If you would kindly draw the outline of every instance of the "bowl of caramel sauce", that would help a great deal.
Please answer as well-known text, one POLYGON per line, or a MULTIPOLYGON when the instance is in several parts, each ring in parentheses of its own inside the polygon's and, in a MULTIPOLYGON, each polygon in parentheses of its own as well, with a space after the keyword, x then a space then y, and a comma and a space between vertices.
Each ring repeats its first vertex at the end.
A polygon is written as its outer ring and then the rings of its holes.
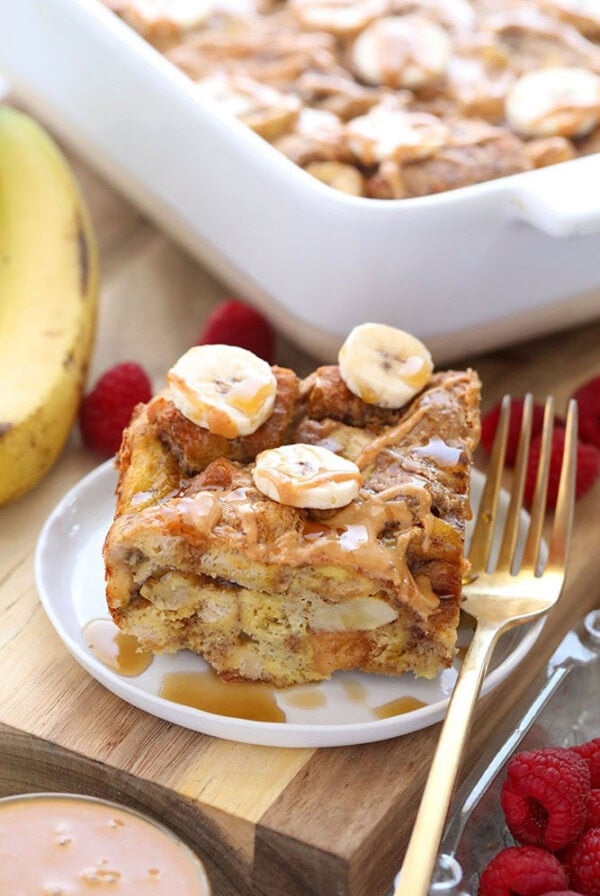
POLYGON ((117 896, 210 896, 210 886, 203 865, 191 850, 173 833, 153 820, 127 807, 89 796, 58 793, 35 793, 0 798, 0 893, 16 896, 88 896, 104 892, 117 896))

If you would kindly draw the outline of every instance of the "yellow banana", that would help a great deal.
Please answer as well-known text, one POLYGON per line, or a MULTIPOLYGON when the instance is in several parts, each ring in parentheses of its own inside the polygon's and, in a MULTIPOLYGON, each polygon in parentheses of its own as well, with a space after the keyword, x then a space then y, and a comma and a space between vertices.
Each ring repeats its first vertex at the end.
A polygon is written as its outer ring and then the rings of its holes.
POLYGON ((0 506, 32 488, 51 467, 65 444, 77 412, 86 376, 95 325, 98 284, 97 250, 90 219, 67 162, 50 136, 28 116, 9 107, 0 106, 0 506))

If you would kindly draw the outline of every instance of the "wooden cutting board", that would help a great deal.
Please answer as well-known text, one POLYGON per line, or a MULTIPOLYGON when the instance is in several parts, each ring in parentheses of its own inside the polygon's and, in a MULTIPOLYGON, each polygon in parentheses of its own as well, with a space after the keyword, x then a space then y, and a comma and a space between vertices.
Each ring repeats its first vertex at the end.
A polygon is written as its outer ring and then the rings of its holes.
MULTIPOLYGON (((34 492, 0 512, 0 794, 49 789, 83 792, 112 798, 148 811, 182 835, 204 859, 217 896, 383 896, 399 866, 437 735, 438 726, 395 740, 364 746, 324 750, 263 748, 221 741, 181 729, 131 707, 101 687, 70 657, 42 611, 34 586, 32 557, 39 529, 55 503, 97 461, 79 446, 75 435, 57 466, 34 492)), ((78 167, 100 239, 103 275, 102 303, 92 378, 118 360, 137 359, 151 371, 158 385, 167 367, 187 346, 216 300, 224 296, 221 286, 88 171, 78 167)), ((507 682, 480 705, 463 772, 489 743, 509 729, 522 708, 529 687, 563 633, 587 610, 599 603, 600 484, 578 504, 573 553, 566 595, 549 620, 537 646, 507 682)), ((560 407, 577 384, 600 371, 600 324, 594 325, 470 361, 482 374, 486 407, 507 390, 520 395, 528 387, 540 398, 553 391, 560 407)), ((278 360, 304 374, 312 367, 308 357, 282 342, 278 360)))

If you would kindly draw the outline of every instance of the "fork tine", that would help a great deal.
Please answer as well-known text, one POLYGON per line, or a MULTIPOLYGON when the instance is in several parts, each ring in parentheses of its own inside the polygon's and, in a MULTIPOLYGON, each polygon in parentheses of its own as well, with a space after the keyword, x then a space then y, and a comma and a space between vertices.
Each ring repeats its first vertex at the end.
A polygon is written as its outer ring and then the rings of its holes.
POLYGON ((513 565, 520 525, 520 518, 528 459, 532 425, 533 397, 529 392, 525 397, 524 401, 520 433, 514 474, 509 505, 506 517, 503 536, 496 569, 503 571, 511 571, 513 565))
POLYGON ((576 400, 570 400, 567 414, 565 442, 554 523, 549 547, 548 565, 557 566, 563 568, 566 563, 572 529, 576 484, 577 431, 578 421, 578 410, 576 400))
POLYGON ((469 554, 469 559, 473 572, 485 571, 491 547, 493 535, 505 456, 510 410, 510 395, 503 398, 487 476, 473 532, 469 554))
POLYGON ((533 500, 531 507, 530 523, 522 561, 522 569, 534 573, 537 567, 543 527, 550 467, 554 410, 554 401, 552 397, 547 397, 545 404, 541 448, 533 500))

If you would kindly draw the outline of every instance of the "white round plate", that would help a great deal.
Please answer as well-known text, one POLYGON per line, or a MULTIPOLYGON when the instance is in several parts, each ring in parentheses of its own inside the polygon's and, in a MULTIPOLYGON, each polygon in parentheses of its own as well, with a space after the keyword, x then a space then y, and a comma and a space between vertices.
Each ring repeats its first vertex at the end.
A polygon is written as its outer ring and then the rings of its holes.
MULTIPOLYGON (((136 677, 124 677, 99 661, 86 644, 81 630, 92 620, 108 616, 105 599, 102 543, 113 517, 116 474, 110 460, 85 477, 67 493, 48 518, 38 540, 35 562, 36 583, 44 609, 64 644, 81 665, 104 686, 129 703, 167 721, 217 737, 261 745, 295 747, 339 746, 384 740, 427 727, 443 718, 456 676, 456 668, 444 670, 431 682, 408 673, 397 677, 341 672, 324 682, 275 691, 276 701, 286 716, 286 722, 254 721, 206 712, 158 696, 163 675, 172 672, 206 671, 208 665, 198 656, 186 650, 174 655, 156 655, 147 670, 136 677), (373 709, 405 695, 427 704, 421 708, 383 719, 374 716, 373 709), (298 708, 298 691, 321 691, 320 708, 298 708), (365 697, 358 701, 352 698, 352 681, 365 697)), ((499 684, 530 651, 541 630, 544 620, 509 631, 500 641, 482 691, 487 693, 499 684)), ((472 503, 476 509, 485 477, 474 469, 472 476, 472 503)), ((459 643, 468 643, 469 629, 459 632, 459 643)), ((502 511, 507 510, 507 494, 502 494, 502 511)))

